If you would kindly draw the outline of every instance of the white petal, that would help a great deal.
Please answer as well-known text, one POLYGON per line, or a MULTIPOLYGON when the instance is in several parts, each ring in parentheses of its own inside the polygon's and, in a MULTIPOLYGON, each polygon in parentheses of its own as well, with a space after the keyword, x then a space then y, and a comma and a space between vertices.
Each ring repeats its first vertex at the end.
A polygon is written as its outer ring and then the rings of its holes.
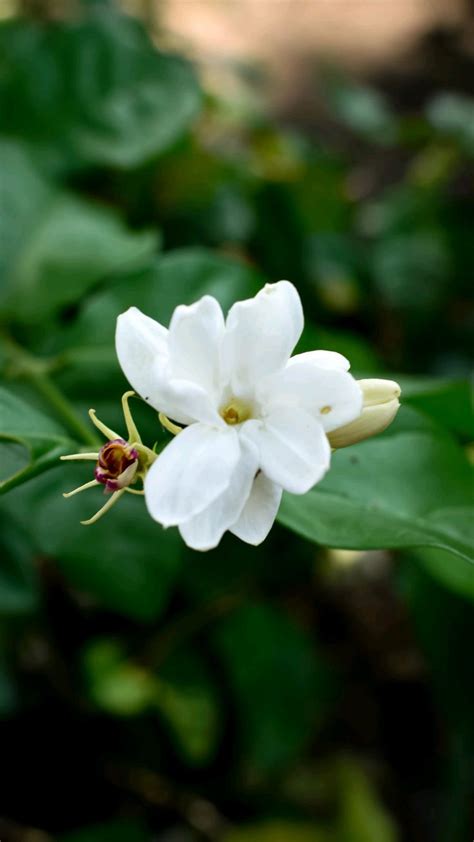
POLYGON ((118 317, 116 333, 116 348, 119 361, 125 375, 136 392, 155 409, 164 413, 179 423, 188 424, 198 421, 219 426, 224 424, 217 411, 214 398, 202 386, 187 380, 174 378, 169 359, 169 334, 166 328, 133 307, 118 317))
POLYGON ((224 332, 224 319, 221 308, 216 299, 210 296, 205 296, 190 306, 182 305, 176 308, 172 317, 169 330, 169 351, 172 376, 177 378, 192 381, 217 398, 220 384, 220 348, 224 332))
POLYGON ((258 451, 255 445, 248 441, 241 441, 241 454, 237 465, 231 477, 227 489, 202 512, 180 525, 180 532, 187 545, 196 550, 208 550, 217 546, 226 530, 239 519, 241 513, 249 497, 258 467, 258 451))
POLYGON ((260 472, 254 481, 252 489, 248 499, 237 522, 230 528, 231 532, 243 541, 256 546, 263 542, 269 533, 277 514, 280 505, 282 494, 282 488, 273 482, 260 472))
POLYGON ((201 424, 195 424, 180 432, 158 457, 149 470, 145 479, 145 500, 150 515, 164 526, 176 525, 185 522, 203 510, 226 490, 240 456, 240 445, 236 430, 226 426, 221 430, 201 424))
POLYGON ((282 371, 270 376, 263 381, 258 390, 258 399, 271 410, 281 405, 303 409, 319 421, 327 432, 346 424, 358 417, 362 410, 362 391, 356 380, 348 372, 334 368, 323 368, 310 363, 302 363, 288 366, 282 371))
POLYGON ((297 365, 301 363, 310 363, 320 367, 334 369, 340 369, 346 371, 350 370, 350 362, 342 354, 333 351, 319 350, 315 350, 292 356, 288 362, 288 366, 297 365))
POLYGON ((287 281, 281 281, 275 284, 267 284, 254 298, 236 303, 230 310, 227 318, 223 349, 223 358, 225 370, 234 394, 240 396, 250 392, 254 384, 263 376, 277 370, 286 364, 293 349, 301 334, 303 327, 303 313, 300 299, 296 288, 287 281))
POLYGON ((218 412, 215 397, 202 387, 189 380, 173 378, 171 364, 167 362, 163 365, 157 364, 153 372, 153 379, 154 387, 152 395, 146 398, 150 404, 173 420, 185 425, 192 424, 196 421, 218 427, 226 427, 225 423, 218 412))
POLYGON ((262 422, 250 421, 245 426, 245 435, 251 438, 260 449, 260 468, 270 479, 288 491, 297 494, 305 493, 322 478, 329 467, 331 450, 326 436, 320 422, 303 410, 290 407, 280 407, 262 422))
POLYGON ((168 331, 161 324, 145 315, 137 307, 132 307, 118 317, 116 329, 116 351, 120 365, 127 379, 135 391, 154 405, 152 398, 155 387, 154 369, 157 362, 166 360, 168 355, 168 331))

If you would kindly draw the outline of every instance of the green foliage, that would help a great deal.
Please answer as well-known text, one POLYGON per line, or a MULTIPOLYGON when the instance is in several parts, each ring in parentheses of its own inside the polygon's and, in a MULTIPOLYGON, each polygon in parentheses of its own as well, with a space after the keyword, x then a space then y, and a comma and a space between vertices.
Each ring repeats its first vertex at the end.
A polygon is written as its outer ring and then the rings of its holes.
POLYGON ((188 650, 180 650, 174 653, 161 665, 156 669, 154 687, 154 705, 167 727, 178 752, 189 766, 202 766, 209 762, 216 752, 221 729, 219 700, 214 683, 205 662, 198 653, 188 650))
POLYGON ((302 499, 286 494, 279 516, 282 522, 310 539, 326 545, 356 549, 367 549, 381 547, 433 546, 450 550, 461 558, 460 563, 453 559, 451 564, 474 562, 469 527, 473 524, 472 495, 472 471, 462 451, 446 433, 432 428, 421 420, 417 429, 404 428, 402 414, 400 420, 391 427, 385 436, 361 443, 356 449, 344 449, 335 454, 329 475, 302 499))
POLYGON ((180 137, 197 114, 201 102, 198 87, 189 65, 180 58, 159 53, 153 47, 144 29, 138 21, 115 12, 110 5, 92 4, 79 20, 59 22, 46 27, 32 22, 5 21, 0 30, 1 73, 0 103, 4 133, 27 141, 41 162, 54 169, 92 165, 103 165, 124 168, 134 167, 162 152, 180 137))
POLYGON ((15 468, 10 475, 2 476, 0 482, 0 494, 5 492, 57 464, 59 457, 67 452, 71 445, 67 435, 57 423, 0 386, 0 439, 16 443, 25 449, 28 456, 27 465, 22 454, 18 454, 18 447, 15 452, 15 459, 11 465, 15 468))
POLYGON ((284 615, 267 606, 256 603, 243 606, 222 624, 216 640, 219 652, 224 659, 236 697, 241 744, 246 762, 254 772, 274 772, 289 762, 301 751, 316 726, 321 724, 334 695, 334 680, 330 671, 314 650, 309 639, 284 615))
POLYGON ((2 281, 0 287, 2 312, 9 320, 29 324, 41 324, 55 316, 68 305, 75 304, 90 290, 109 277, 132 269, 148 260, 155 249, 156 237, 150 233, 137 234, 127 231, 115 212, 71 195, 41 178, 25 155, 14 144, 4 143, 0 145, 0 153, 7 172, 7 179, 0 189, 0 206, 3 210, 0 236, 8 245, 1 258, 2 281))
POLYGON ((88 538, 80 522, 90 516, 105 503, 101 486, 66 502, 62 496, 66 483, 70 483, 62 468, 30 484, 23 494, 21 490, 7 499, 12 512, 21 512, 29 533, 38 551, 56 559, 58 565, 74 586, 94 596, 111 608, 138 620, 149 621, 157 617, 163 611, 179 571, 182 547, 176 533, 163 530, 152 521, 146 512, 141 499, 127 495, 120 501, 120 529, 111 515, 93 526, 88 538))

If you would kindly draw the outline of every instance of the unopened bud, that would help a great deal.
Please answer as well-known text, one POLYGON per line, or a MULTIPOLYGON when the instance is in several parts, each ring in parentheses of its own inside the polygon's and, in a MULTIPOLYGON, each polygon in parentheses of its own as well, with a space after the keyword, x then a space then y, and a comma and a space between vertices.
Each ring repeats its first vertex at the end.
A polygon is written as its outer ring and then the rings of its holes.
POLYGON ((105 486, 105 491, 110 493, 125 488, 134 482, 139 462, 139 455, 137 449, 121 438, 117 438, 106 443, 99 452, 97 464, 95 470, 95 477, 97 481, 105 486))
POLYGON ((367 379, 358 381, 363 394, 363 408, 360 416, 352 422, 329 433, 328 438, 332 448, 340 448, 349 446, 379 433, 386 429, 396 416, 399 406, 400 386, 394 381, 379 379, 367 379))

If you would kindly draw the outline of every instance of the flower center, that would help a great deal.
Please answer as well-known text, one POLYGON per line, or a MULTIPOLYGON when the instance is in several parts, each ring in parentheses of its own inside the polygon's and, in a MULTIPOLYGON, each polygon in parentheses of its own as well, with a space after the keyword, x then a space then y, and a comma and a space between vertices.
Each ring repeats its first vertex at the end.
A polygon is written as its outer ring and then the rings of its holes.
POLYGON ((232 398, 229 403, 228 403, 220 409, 220 415, 228 425, 235 425, 243 422, 247 420, 251 417, 251 409, 248 404, 236 398, 232 398))

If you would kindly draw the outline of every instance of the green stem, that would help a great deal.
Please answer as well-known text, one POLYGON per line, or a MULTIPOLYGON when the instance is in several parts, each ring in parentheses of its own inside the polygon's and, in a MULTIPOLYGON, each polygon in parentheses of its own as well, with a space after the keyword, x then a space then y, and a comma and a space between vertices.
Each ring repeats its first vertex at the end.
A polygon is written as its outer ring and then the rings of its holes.
POLYGON ((54 410, 58 418, 75 438, 87 445, 96 447, 100 443, 94 432, 78 417, 73 407, 62 392, 51 379, 48 372, 52 366, 51 360, 37 358, 24 348, 4 330, 0 328, 0 338, 6 350, 12 365, 11 376, 23 377, 28 380, 35 389, 54 410))
POLYGON ((54 410, 56 414, 69 432, 75 437, 87 445, 91 445, 95 447, 100 443, 94 432, 78 417, 74 409, 68 400, 47 374, 42 374, 35 372, 31 372, 27 377, 36 390, 47 402, 54 410))

